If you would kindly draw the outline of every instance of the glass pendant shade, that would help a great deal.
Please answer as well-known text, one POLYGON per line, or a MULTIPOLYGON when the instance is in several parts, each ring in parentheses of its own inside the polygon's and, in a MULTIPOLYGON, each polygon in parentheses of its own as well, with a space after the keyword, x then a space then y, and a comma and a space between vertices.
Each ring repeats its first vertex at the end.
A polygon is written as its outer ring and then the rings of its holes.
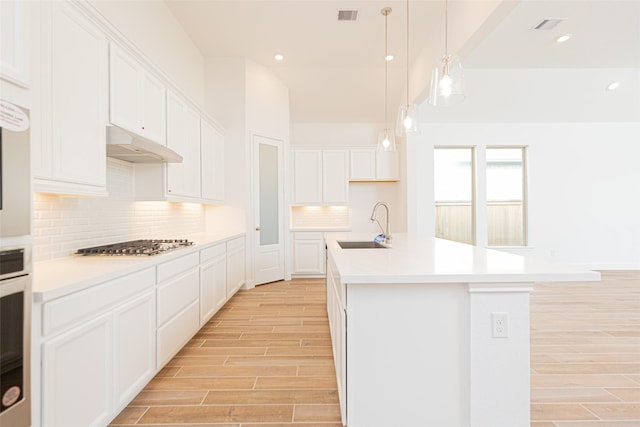
POLYGON ((377 149, 379 151, 395 151, 396 147, 394 131, 391 129, 385 129, 380 131, 378 136, 377 149))
POLYGON ((429 103, 434 106, 446 106, 458 104, 464 101, 466 97, 465 92, 463 70, 460 58, 454 54, 446 54, 437 63, 433 70, 431 78, 429 103))
POLYGON ((419 134, 418 121, 418 107, 414 104, 403 104, 399 107, 396 125, 396 135, 399 136, 404 137, 409 134, 419 134))

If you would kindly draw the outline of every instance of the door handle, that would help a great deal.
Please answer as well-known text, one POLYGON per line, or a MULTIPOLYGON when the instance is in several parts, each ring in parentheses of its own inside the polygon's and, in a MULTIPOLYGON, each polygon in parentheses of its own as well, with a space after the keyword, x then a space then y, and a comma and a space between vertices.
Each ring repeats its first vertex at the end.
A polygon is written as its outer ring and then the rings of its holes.
POLYGON ((260 226, 256 226, 255 230, 258 231, 262 230, 261 229, 261 227, 260 226))

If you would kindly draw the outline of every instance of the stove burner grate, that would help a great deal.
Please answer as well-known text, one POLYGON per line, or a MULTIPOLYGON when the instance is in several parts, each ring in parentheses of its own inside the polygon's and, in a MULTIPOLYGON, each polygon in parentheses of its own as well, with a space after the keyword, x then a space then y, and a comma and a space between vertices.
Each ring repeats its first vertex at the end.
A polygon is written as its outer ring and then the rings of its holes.
POLYGON ((193 245, 193 243, 185 239, 143 239, 85 248, 76 250, 76 254, 86 256, 96 256, 100 255, 109 256, 148 256, 155 255, 188 246, 193 245))

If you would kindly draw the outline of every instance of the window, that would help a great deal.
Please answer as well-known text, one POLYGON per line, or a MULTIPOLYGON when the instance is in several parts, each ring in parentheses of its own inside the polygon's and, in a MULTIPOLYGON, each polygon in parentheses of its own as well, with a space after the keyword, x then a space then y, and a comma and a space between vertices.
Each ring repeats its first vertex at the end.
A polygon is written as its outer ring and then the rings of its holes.
POLYGON ((436 232, 436 237, 471 244, 475 243, 474 174, 474 148, 435 148, 434 157, 434 181, 436 232))
POLYGON ((487 205, 487 220, 488 242, 489 246, 526 246, 526 238, 525 215, 526 210, 525 187, 525 148, 502 148, 493 147, 486 149, 486 183, 487 205))
POLYGON ((434 190, 435 212, 435 237, 483 246, 527 246, 526 160, 526 149, 522 147, 440 147, 434 149, 434 190), (476 194, 482 198, 476 201, 476 194))

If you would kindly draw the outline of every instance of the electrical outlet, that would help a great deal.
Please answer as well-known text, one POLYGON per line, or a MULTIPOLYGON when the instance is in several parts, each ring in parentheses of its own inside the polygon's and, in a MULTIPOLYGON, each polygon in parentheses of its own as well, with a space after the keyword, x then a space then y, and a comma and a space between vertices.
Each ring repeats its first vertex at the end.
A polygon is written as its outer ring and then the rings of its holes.
POLYGON ((509 314, 505 312, 492 312, 492 338, 509 338, 509 314))

